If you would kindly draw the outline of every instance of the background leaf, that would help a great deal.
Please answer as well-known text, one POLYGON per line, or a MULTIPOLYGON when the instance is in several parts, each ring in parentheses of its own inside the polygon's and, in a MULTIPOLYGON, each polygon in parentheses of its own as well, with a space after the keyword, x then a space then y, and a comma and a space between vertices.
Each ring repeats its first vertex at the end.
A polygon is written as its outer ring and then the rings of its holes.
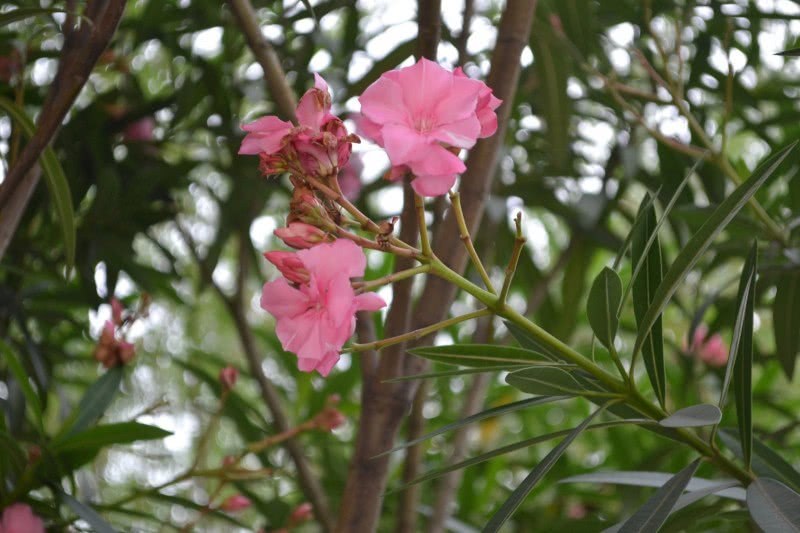
POLYGON ((599 341, 610 350, 614 351, 613 345, 619 323, 618 314, 622 298, 622 284, 618 274, 609 267, 605 267, 595 279, 589 293, 587 307, 587 314, 589 322, 599 341))
POLYGON ((747 505, 751 516, 758 526, 766 533, 793 533, 800 532, 800 495, 779 482, 768 478, 757 478, 747 487, 747 505))

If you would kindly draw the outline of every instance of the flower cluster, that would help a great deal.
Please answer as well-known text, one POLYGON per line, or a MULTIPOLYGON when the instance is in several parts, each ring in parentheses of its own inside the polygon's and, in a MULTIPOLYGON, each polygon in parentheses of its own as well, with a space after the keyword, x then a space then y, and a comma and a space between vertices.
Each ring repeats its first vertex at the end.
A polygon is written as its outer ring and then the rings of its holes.
POLYGON ((342 121, 330 112, 331 100, 327 84, 321 76, 315 74, 315 86, 307 91, 300 100, 296 112, 299 125, 295 126, 274 116, 267 116, 241 127, 249 133, 245 136, 238 154, 259 155, 261 172, 267 175, 289 172, 298 176, 306 175, 323 178, 336 177, 341 169, 347 164, 351 153, 351 143, 359 142, 359 138, 354 134, 348 133, 342 121))
POLYGON ((473 147, 478 138, 490 137, 497 129, 496 109, 501 103, 484 83, 467 77, 460 68, 451 72, 424 58, 412 66, 388 72, 367 88, 360 98, 362 116, 359 124, 363 134, 384 148, 393 166, 390 177, 396 178, 410 172, 415 176, 412 185, 417 193, 423 196, 436 196, 444 194, 454 185, 457 175, 465 170, 464 164, 457 155, 460 149, 473 147))
MULTIPOLYGON (((247 133, 238 153, 259 156, 262 174, 288 173, 294 188, 286 227, 275 230, 275 235, 295 251, 270 251, 263 254, 283 276, 264 285, 260 306, 276 318, 276 333, 284 348, 298 355, 300 369, 327 375, 340 357, 341 349, 355 331, 355 316, 358 311, 378 311, 386 303, 374 293, 357 294, 352 279, 363 277, 367 261, 361 247, 414 256, 413 247, 398 248, 392 238, 393 222, 375 223, 367 218, 346 200, 360 194, 360 160, 348 167, 353 142, 361 142, 357 136, 348 132, 341 120, 331 113, 331 99, 326 82, 315 74, 315 85, 302 96, 296 110, 298 126, 271 115, 242 126, 247 133), (344 229, 350 224, 372 232, 373 241, 344 229), (345 221, 340 206, 357 219, 345 221)), ((478 138, 490 136, 497 130, 496 108, 501 104, 484 83, 466 77, 460 69, 451 72, 423 58, 414 66, 385 73, 361 95, 360 128, 387 151, 393 166, 390 178, 413 172, 412 184, 418 195, 431 196, 446 194, 465 167, 458 155, 460 149, 473 147, 478 138)))
POLYGON ((107 320, 104 325, 93 355, 95 359, 99 362, 106 368, 127 364, 135 357, 135 346, 131 343, 126 341, 122 332, 122 327, 133 318, 123 316, 124 310, 122 305, 116 298, 112 298, 111 302, 112 312, 112 320, 107 320))
POLYGON ((339 359, 339 352, 346 341, 353 335, 355 328, 355 313, 362 310, 375 311, 385 306, 385 302, 374 293, 356 294, 350 280, 365 275, 366 258, 362 250, 352 241, 339 239, 331 243, 324 243, 296 252, 266 252, 265 257, 279 269, 284 277, 264 284, 261 300, 261 307, 273 315, 277 322, 276 333, 284 348, 298 355, 300 370, 310 371, 316 370, 325 377, 339 359))

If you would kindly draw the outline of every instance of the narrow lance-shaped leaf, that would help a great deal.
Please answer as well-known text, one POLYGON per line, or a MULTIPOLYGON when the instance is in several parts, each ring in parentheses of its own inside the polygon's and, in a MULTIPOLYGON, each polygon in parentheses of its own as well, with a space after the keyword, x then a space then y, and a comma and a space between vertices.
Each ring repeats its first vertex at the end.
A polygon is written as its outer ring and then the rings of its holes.
POLYGON ((29 380, 28 375, 22 364, 17 357, 12 347, 0 339, 0 351, 3 355, 7 365, 19 385, 28 407, 34 415, 38 430, 42 433, 44 428, 43 423, 42 406, 39 397, 36 393, 29 380))
MULTIPOLYGON (((604 471, 573 476, 560 480, 559 483, 605 483, 632 486, 660 488, 673 477, 670 473, 643 471, 604 471)), ((712 480, 703 478, 693 477, 687 485, 686 490, 691 492, 700 491, 705 491, 720 484, 721 480, 712 480)), ((718 488, 717 491, 719 496, 739 501, 745 501, 745 490, 739 487, 731 487, 727 488, 718 488)), ((724 483, 729 482, 725 479, 724 483)))
POLYGON ((537 395, 568 395, 572 396, 581 395, 585 390, 571 374, 559 368, 547 367, 530 367, 507 374, 505 381, 510 385, 525 393, 537 395))
MULTIPOLYGON (((74 265, 76 240, 75 231, 75 219, 70 188, 61 166, 52 148, 46 146, 40 157, 40 163, 58 215, 63 235, 67 267, 70 268, 74 265)), ((0 96, 0 107, 8 113, 19 125, 27 137, 34 135, 35 127, 33 123, 19 106, 6 98, 0 96)))
POLYGON ((116 530, 91 507, 81 502, 63 491, 58 490, 59 496, 63 502, 67 504, 75 514, 88 523, 96 533, 116 533, 116 530))
POLYGON ((538 362, 547 361, 547 357, 533 351, 518 347, 483 344, 456 344, 450 345, 423 347, 408 350, 415 355, 435 361, 471 367, 492 366, 505 364, 509 366, 523 364, 534 364, 538 362))
POLYGON ((757 246, 754 242, 745 264, 744 271, 749 271, 749 281, 741 280, 738 300, 744 304, 744 316, 741 327, 740 339, 733 368, 733 379, 739 432, 745 466, 749 470, 751 462, 753 440, 752 429, 752 380, 754 307, 757 265, 757 246))
POLYGON ((747 506, 753 521, 766 533, 800 533, 800 495, 790 489, 780 482, 767 478, 757 478, 747 488, 747 506))
MULTIPOLYGON (((637 274, 631 281, 634 309, 637 325, 640 325, 641 319, 653 301, 656 289, 662 281, 662 261, 660 244, 656 233, 656 215, 651 199, 646 198, 642 201, 637 218, 642 220, 633 228, 632 251, 632 263, 637 266, 641 264, 642 272, 637 274), (654 239, 648 251, 646 246, 652 237, 654 239)), ((663 350, 662 325, 661 315, 658 315, 644 340, 642 354, 648 376, 659 403, 664 406, 666 391, 666 384, 663 350)))
POLYGON ((58 436, 63 437, 82 431, 101 418, 113 400, 119 389, 124 373, 121 365, 110 369, 104 374, 87 389, 78 405, 65 423, 58 436))
POLYGON ((668 427, 698 427, 718 424, 723 414, 717 406, 709 404, 700 404, 681 409, 659 422, 661 426, 668 427))
POLYGON ((603 411, 608 404, 598 409, 582 423, 571 431, 567 437, 552 450, 547 455, 529 474, 515 490, 501 507, 492 517, 484 528, 482 533, 490 533, 497 532, 501 527, 521 504, 534 487, 549 471, 574 440, 590 423, 595 417, 603 411))
POLYGON ((674 506, 692 478, 700 463, 699 458, 674 476, 651 496, 619 529, 620 533, 648 533, 658 531, 669 516, 674 506))
MULTIPOLYGON (((788 485, 796 491, 800 491, 800 473, 790 464, 770 447, 754 437, 753 442, 752 470, 760 476, 774 478, 788 485)), ((741 459, 743 456, 737 431, 730 428, 725 428, 719 431, 720 440, 733 452, 735 456, 741 459)))
POLYGON ((797 355, 800 350, 800 270, 780 274, 776 282, 777 289, 772 308, 772 318, 777 357, 787 377, 791 381, 793 377, 797 355))
POLYGON ((618 314, 622 296, 622 284, 618 274, 611 268, 605 267, 594 281, 589 293, 587 305, 588 320, 598 340, 612 352, 618 326, 618 314))
POLYGON ((634 345, 633 354, 638 353, 641 349, 647 334, 687 275, 716 237, 736 215, 762 185, 776 170, 797 145, 797 141, 783 149, 759 166, 749 178, 732 192, 714 211, 708 219, 686 244, 664 276, 663 280, 657 289, 653 301, 642 319, 636 341, 634 345))

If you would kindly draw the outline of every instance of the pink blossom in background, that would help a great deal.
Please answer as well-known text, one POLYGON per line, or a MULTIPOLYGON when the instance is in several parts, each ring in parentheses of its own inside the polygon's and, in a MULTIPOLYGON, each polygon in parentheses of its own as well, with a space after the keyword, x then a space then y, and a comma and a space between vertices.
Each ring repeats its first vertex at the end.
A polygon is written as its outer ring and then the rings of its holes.
POLYGON ((294 525, 309 521, 313 518, 313 508, 310 502, 304 502, 296 507, 291 513, 289 519, 289 524, 294 525))
POLYGON ((238 370, 234 367, 229 365, 221 369, 219 376, 220 383, 221 383, 224 390, 231 390, 235 385, 238 379, 238 370))
POLYGON ((149 115, 127 125, 123 131, 123 141, 128 142, 148 142, 154 140, 154 132, 156 125, 155 119, 149 115))
POLYGON ((237 493, 236 495, 231 496, 224 500, 220 506, 221 509, 227 512, 235 512, 243 510, 251 506, 251 501, 246 497, 237 493))
POLYGON ((355 313, 360 310, 375 311, 385 306, 385 302, 375 293, 355 294, 350 279, 363 276, 366 266, 366 258, 362 250, 351 241, 340 239, 330 243, 324 243, 305 250, 298 251, 294 255, 308 274, 308 280, 293 287, 285 277, 266 283, 262 291, 261 306, 276 318, 276 333, 284 349, 297 354, 299 370, 309 372, 316 370, 325 377, 338 360, 341 348, 355 331, 355 313))
POLYGON ((25 504, 17 503, 6 507, 2 514, 0 521, 0 533, 44 533, 45 529, 42 520, 34 514, 30 507, 25 504))
POLYGON ((261 159, 260 167, 265 176, 286 171, 320 177, 328 177, 337 174, 348 162, 351 151, 351 144, 359 141, 358 137, 348 132, 342 121, 331 113, 331 99, 326 82, 321 76, 315 73, 315 86, 307 91, 301 98, 296 110, 299 125, 295 126, 274 116, 267 116, 242 126, 242 129, 248 133, 243 140, 238 154, 259 155, 261 159))
POLYGON ((316 227, 302 222, 292 222, 287 225, 289 226, 276 229, 273 233, 282 240, 288 246, 299 249, 306 249, 331 239, 327 233, 316 227))
POLYGON ((348 164, 342 169, 339 175, 338 181, 341 191, 348 200, 352 202, 357 200, 360 194, 362 186, 362 176, 364 169, 363 161, 359 154, 352 154, 348 164))
POLYGON ((117 338, 117 329, 115 325, 112 321, 108 320, 105 323, 99 339, 94 351, 94 358, 106 368, 112 368, 112 367, 126 364, 132 360, 135 355, 135 346, 121 338, 117 338))
POLYGON ((691 345, 687 346, 687 344, 684 340, 684 350, 687 354, 696 356, 710 366, 719 367, 726 366, 728 359, 728 349, 719 333, 709 336, 707 327, 701 324, 695 329, 691 345))
MULTIPOLYGON (((483 82, 466 77, 460 69, 453 73, 433 62, 423 58, 414 65, 385 73, 374 83, 367 88, 360 98, 362 117, 359 122, 362 133, 384 148, 394 167, 407 167, 415 176, 412 185, 417 193, 426 196, 437 196, 445 193, 454 185, 457 175, 466 170, 457 153, 460 148, 472 148, 477 139, 492 135, 497 130, 497 119, 494 111, 501 103, 483 82)), ((391 175, 395 177, 403 174, 403 168, 395 169, 391 175)))

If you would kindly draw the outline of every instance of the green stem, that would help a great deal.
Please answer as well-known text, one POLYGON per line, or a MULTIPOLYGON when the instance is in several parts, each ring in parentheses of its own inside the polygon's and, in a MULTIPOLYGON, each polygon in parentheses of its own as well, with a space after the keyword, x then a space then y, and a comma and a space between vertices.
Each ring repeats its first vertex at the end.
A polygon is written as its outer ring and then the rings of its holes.
POLYGON ((420 237, 422 255, 426 257, 432 257, 433 253, 430 242, 425 215, 424 199, 419 194, 415 193, 414 195, 415 205, 418 221, 418 226, 420 237))
POLYGON ((516 269, 525 243, 525 239, 522 235, 521 218, 521 213, 519 212, 515 218, 516 232, 514 245, 509 263, 506 268, 504 282, 499 297, 499 302, 504 304, 507 298, 516 269))
POLYGON ((478 272, 486 288, 492 293, 496 293, 490 278, 475 248, 468 229, 460 202, 460 194, 455 192, 450 192, 449 196, 451 200, 453 212, 456 217, 457 225, 459 229, 460 238, 466 249, 473 265, 478 272))
POLYGON ((488 308, 476 311, 448 319, 426 327, 422 328, 397 336, 363 344, 354 343, 345 351, 354 352, 360 352, 373 349, 377 350, 400 343, 419 339, 429 334, 450 326, 469 320, 493 314, 488 308))
POLYGON ((430 271, 430 264, 423 264, 416 267, 393 273, 373 280, 357 282, 352 283, 357 293, 361 293, 375 289, 388 284, 420 274, 426 273, 430 271))

